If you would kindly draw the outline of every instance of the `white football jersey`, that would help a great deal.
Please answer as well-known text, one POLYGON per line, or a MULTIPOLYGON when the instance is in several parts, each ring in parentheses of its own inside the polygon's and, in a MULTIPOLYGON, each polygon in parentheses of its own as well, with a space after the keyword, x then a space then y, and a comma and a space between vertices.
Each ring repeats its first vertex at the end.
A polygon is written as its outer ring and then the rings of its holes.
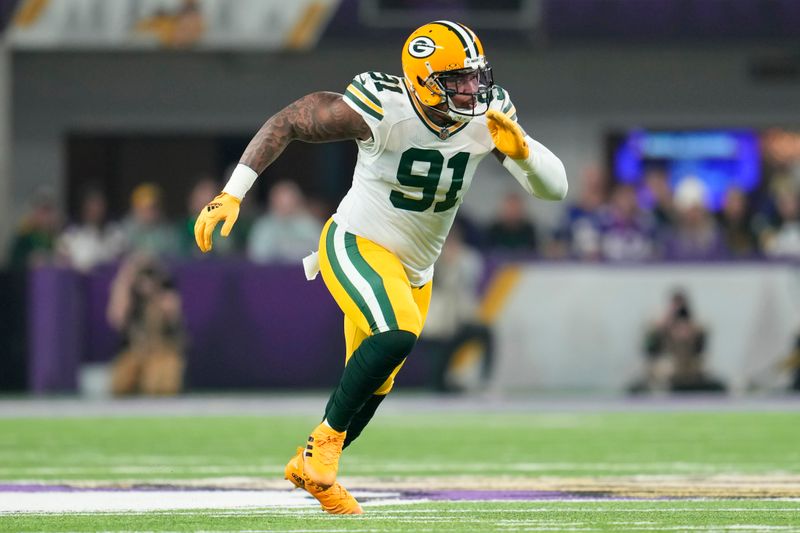
MULTIPOLYGON (((411 93, 403 78, 376 72, 366 72, 355 77, 345 91, 344 101, 364 118, 372 132, 372 140, 357 142, 359 150, 351 188, 339 205, 333 217, 336 223, 346 231, 373 241, 394 253, 403 264, 412 286, 421 286, 432 279, 434 263, 438 257, 464 195, 469 188, 478 163, 495 148, 483 116, 443 128, 432 122, 424 113, 421 105, 411 93)), ((507 93, 500 86, 495 86, 490 108, 500 110, 516 121, 516 111, 507 93)))

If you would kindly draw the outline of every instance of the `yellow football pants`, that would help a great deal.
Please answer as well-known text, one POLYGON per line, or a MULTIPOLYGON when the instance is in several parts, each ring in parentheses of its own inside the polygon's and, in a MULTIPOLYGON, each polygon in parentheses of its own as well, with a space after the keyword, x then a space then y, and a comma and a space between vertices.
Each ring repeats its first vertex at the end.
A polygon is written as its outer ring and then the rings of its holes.
MULTIPOLYGON (((321 235, 319 249, 320 270, 325 284, 344 314, 344 329, 346 349, 345 364, 364 339, 376 333, 394 330, 408 331, 418 336, 421 332, 428 312, 431 294, 431 282, 419 288, 412 287, 400 261, 393 253, 369 240, 344 231, 331 219, 326 223, 321 235)), ((401 362, 375 394, 388 394, 394 383, 394 378, 402 366, 401 362)))

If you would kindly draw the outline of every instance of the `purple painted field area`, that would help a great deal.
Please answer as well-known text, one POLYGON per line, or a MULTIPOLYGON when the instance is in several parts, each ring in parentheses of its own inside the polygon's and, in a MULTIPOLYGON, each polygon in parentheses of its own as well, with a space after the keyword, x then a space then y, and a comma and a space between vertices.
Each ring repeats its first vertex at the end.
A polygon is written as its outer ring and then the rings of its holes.
POLYGON ((436 491, 424 490, 422 491, 404 491, 402 495, 415 499, 422 499, 446 501, 468 501, 491 500, 524 501, 547 500, 598 499, 598 497, 607 498, 606 494, 581 494, 558 491, 530 490, 440 490, 436 491))

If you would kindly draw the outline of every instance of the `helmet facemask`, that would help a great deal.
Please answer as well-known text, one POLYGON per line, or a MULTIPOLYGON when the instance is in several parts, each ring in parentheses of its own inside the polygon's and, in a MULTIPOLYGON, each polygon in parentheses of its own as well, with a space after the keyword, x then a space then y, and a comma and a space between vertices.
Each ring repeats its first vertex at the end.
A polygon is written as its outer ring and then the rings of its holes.
POLYGON ((444 113, 454 121, 465 122, 482 115, 488 111, 492 98, 493 78, 492 69, 481 56, 474 64, 465 68, 437 72, 433 72, 424 83, 426 87, 441 98, 441 102, 446 103, 446 109, 435 109, 444 113))

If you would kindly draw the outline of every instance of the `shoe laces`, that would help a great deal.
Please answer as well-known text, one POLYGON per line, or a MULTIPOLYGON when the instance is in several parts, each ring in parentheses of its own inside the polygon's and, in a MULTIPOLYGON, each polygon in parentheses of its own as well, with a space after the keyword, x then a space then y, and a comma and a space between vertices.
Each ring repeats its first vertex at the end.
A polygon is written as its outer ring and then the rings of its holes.
POLYGON ((314 437, 314 453, 320 462, 326 465, 332 465, 338 463, 339 455, 340 457, 344 439, 343 437, 329 435, 325 435, 321 438, 314 437))

